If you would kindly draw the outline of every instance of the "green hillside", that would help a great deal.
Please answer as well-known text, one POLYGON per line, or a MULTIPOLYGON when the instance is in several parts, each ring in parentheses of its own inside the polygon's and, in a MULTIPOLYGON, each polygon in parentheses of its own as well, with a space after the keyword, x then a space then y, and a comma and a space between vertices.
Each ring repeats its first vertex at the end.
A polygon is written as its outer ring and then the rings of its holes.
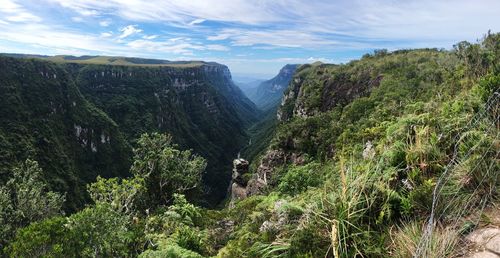
POLYGON ((0 57, 0 115, 1 119, 0 126, 1 171, 0 182, 5 183, 11 175, 12 167, 28 158, 37 160, 45 172, 43 176, 53 190, 66 194, 66 206, 69 211, 81 208, 89 199, 84 185, 93 181, 97 175, 108 177, 129 175, 128 168, 130 164, 131 148, 116 123, 82 96, 72 77, 64 69, 50 62, 0 57))
MULTIPOLYGON (((9 214, 18 214, 35 204, 19 205, 9 199, 9 195, 19 195, 15 200, 26 200, 22 192, 33 178, 25 175, 40 169, 30 160, 15 167, 12 179, 0 191, 0 209, 0 221, 9 227, 0 234, 11 233, 2 252, 11 257, 378 257, 455 257, 465 255, 472 247, 466 237, 473 231, 486 225, 499 227, 498 215, 500 175, 500 34, 488 33, 479 43, 459 42, 452 50, 424 49, 389 51, 379 50, 343 65, 317 63, 299 66, 284 94, 276 115, 269 113, 258 124, 254 118, 263 114, 248 112, 253 106, 240 98, 231 81, 207 90, 206 85, 214 85, 218 78, 229 78, 225 68, 202 68, 218 72, 207 78, 190 69, 127 67, 64 65, 72 76, 58 74, 56 78, 73 78, 85 97, 99 109, 87 116, 106 112, 102 119, 114 121, 128 139, 143 135, 136 141, 128 177, 99 178, 87 188, 93 202, 84 209, 65 216, 57 213, 58 197, 38 184, 36 190, 50 209, 30 219, 10 219, 9 214), (246 138, 231 127, 233 117, 240 120, 240 128, 255 123, 249 131, 254 143, 242 151, 251 161, 249 172, 245 160, 234 160, 229 203, 220 209, 200 208, 185 198, 197 189, 210 156, 205 159, 183 148, 197 138, 210 140, 225 153, 246 138), (175 132, 178 120, 156 119, 167 108, 186 111, 189 116, 177 116, 195 125, 192 137, 182 129, 181 139, 158 133, 143 133, 141 125, 147 125, 145 130, 175 132), (181 85, 202 81, 195 92, 166 90, 161 85, 181 85), (200 99, 213 101, 216 112, 200 110, 200 99), (216 104, 223 99, 227 104, 224 109, 216 104), (185 80, 176 80, 179 71, 185 80), (216 126, 205 125, 211 120, 216 126)), ((53 64, 34 61, 21 61, 5 58, 5 70, 14 70, 5 76, 4 91, 9 92, 22 88, 25 77, 31 85, 41 64, 56 68, 53 64), (10 68, 33 63, 30 73, 10 68)), ((17 112, 20 101, 16 93, 7 98, 12 103, 1 109, 19 123, 29 121, 17 112)), ((4 144, 11 144, 10 133, 4 129, 4 144)), ((30 135, 31 126, 19 135, 30 135)), ((44 121, 39 121, 33 125, 42 126, 44 121)), ((58 86, 44 83, 46 87, 58 86)))
POLYGON ((225 66, 217 65, 206 65, 198 67, 147 67, 67 64, 65 68, 72 73, 80 90, 87 99, 111 117, 133 146, 142 133, 153 132, 163 132, 171 134, 176 142, 186 149, 190 148, 209 161, 205 179, 206 185, 205 196, 211 204, 220 202, 226 195, 227 185, 230 179, 231 163, 239 150, 247 141, 245 131, 247 126, 255 121, 258 113, 255 107, 232 83, 225 66))
MULTIPOLYGON (((95 180, 97 175, 108 177, 129 175, 128 171, 131 164, 132 148, 142 133, 160 132, 172 134, 174 141, 184 149, 192 149, 209 161, 203 184, 195 194, 203 205, 215 205, 225 198, 230 177, 231 162, 243 145, 247 143, 246 127, 255 121, 258 113, 255 107, 232 82, 228 68, 214 63, 201 63, 194 65, 190 62, 176 62, 175 66, 107 65, 73 63, 69 57, 64 56, 66 61, 62 63, 44 60, 59 60, 62 56, 48 57, 16 55, 13 57, 0 57, 2 68, 0 75, 1 101, 1 180, 4 184, 10 177, 12 167, 28 158, 38 161, 43 169, 51 190, 66 194, 65 210, 72 211, 82 208, 88 201, 85 185, 95 180)), ((85 61, 92 62, 109 57, 81 57, 85 61)), ((152 60, 127 58, 136 63, 152 63, 152 60)))

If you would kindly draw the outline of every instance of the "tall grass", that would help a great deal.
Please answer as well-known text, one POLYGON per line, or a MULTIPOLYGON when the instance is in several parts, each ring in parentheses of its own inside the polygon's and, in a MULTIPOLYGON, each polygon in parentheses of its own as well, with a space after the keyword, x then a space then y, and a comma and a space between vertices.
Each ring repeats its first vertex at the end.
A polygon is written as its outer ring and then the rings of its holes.
MULTIPOLYGON (((411 221, 413 222, 404 223, 391 232, 391 243, 389 256, 399 258, 418 257, 418 249, 420 240, 424 230, 424 222, 411 221)), ((425 257, 430 258, 440 258, 453 257, 456 255, 457 245, 459 242, 459 235, 457 231, 450 228, 437 228, 431 238, 425 252, 425 257)))

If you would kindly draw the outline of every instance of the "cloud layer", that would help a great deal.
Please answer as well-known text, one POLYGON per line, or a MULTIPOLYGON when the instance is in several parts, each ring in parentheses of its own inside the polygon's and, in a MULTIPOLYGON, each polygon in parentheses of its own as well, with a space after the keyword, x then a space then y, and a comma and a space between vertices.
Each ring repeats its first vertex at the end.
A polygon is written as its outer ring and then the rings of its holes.
POLYGON ((132 0, 128 1, 114 0, 0 0, 0 46, 5 50, 23 50, 27 52, 104 54, 129 55, 174 59, 206 59, 233 62, 244 58, 250 69, 252 64, 260 67, 263 59, 275 64, 272 69, 276 69, 287 60, 307 60, 312 56, 335 62, 339 62, 358 57, 363 52, 379 48, 448 47, 459 40, 474 40, 489 30, 500 31, 500 0, 353 0, 349 1, 315 0, 261 0, 257 1, 237 0, 132 0))

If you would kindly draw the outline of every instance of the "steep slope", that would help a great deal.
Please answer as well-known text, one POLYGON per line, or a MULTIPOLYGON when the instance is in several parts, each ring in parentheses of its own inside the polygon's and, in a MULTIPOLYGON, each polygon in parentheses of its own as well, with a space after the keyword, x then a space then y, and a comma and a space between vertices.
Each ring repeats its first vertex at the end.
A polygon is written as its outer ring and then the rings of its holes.
MULTIPOLYGON (((225 197, 230 176, 231 162, 247 141, 246 129, 257 120, 259 112, 253 103, 232 83, 230 71, 226 66, 214 63, 198 62, 173 62, 162 60, 92 56, 77 57, 67 56, 30 56, 9 54, 17 59, 2 57, 2 61, 14 64, 4 64, 3 75, 12 81, 4 80, 2 86, 7 93, 2 95, 5 115, 1 120, 5 123, 3 144, 13 141, 12 137, 24 137, 30 140, 19 141, 56 141, 65 147, 56 152, 49 152, 45 145, 30 147, 37 153, 36 160, 48 159, 41 165, 48 175, 60 180, 62 185, 69 183, 76 187, 60 186, 57 190, 68 193, 73 208, 82 206, 83 200, 84 183, 94 180, 96 175, 118 176, 127 174, 132 147, 139 136, 146 132, 169 132, 183 149, 191 149, 208 160, 208 165, 204 180, 204 198, 207 204, 215 205, 225 197), (79 155, 68 136, 68 129, 62 126, 71 126, 79 136, 88 134, 94 140, 84 139, 84 144, 92 153, 101 146, 94 146, 101 137, 105 143, 120 139, 120 144, 111 144, 110 154, 99 151, 93 155, 79 155), (42 122, 40 126, 50 127, 50 135, 44 130, 38 137, 38 131, 32 128, 46 118, 38 110, 52 110, 57 113, 57 107, 62 109, 60 116, 55 116, 53 124, 42 122), (63 92, 55 92, 59 87, 50 86, 64 84, 79 100, 75 101, 63 92), (32 120, 7 116, 12 110, 32 114, 32 120), (24 129, 24 133, 11 131, 12 123, 6 119, 16 119, 16 127, 24 129), (24 66, 29 64, 50 67, 24 71, 24 66), (68 167, 67 178, 59 178, 64 166, 68 167), (31 76, 22 77, 23 73, 36 73, 44 80, 31 76), (103 121, 110 124, 98 128, 93 125, 103 121), (107 138, 109 129, 119 136, 107 138), (78 102, 85 103, 85 110, 78 106, 78 102), (69 116, 68 108, 77 114, 69 116), (22 87, 32 87, 36 90, 28 90, 22 87), (74 154, 67 159, 63 157, 74 154), (41 82, 41 87, 35 88, 41 82)), ((11 166, 13 156, 19 161, 33 155, 12 153, 12 149, 21 150, 17 143, 4 148, 11 166)))
POLYGON ((282 97, 283 93, 287 88, 294 73, 298 66, 299 65, 293 64, 288 64, 283 67, 275 77, 269 80, 262 82, 250 95, 249 93, 249 98, 262 110, 268 110, 278 105, 282 97))
POLYGON ((242 91, 245 95, 245 96, 249 97, 254 95, 258 87, 261 83, 265 81, 265 80, 257 80, 245 81, 239 81, 235 79, 235 83, 242 91))
POLYGON ((246 142, 245 129, 255 121, 258 113, 255 107, 231 81, 229 70, 222 64, 206 64, 190 67, 148 67, 66 64, 67 69, 71 71, 78 86, 87 99, 106 112, 118 125, 132 143, 144 132, 160 131, 170 133, 183 148, 193 148, 195 152, 208 159, 208 168, 205 176, 206 188, 206 195, 214 204, 224 198, 230 176, 231 161, 246 142))
POLYGON ((265 255, 287 257, 386 257, 445 257, 459 255, 461 238, 477 225, 484 223, 476 213, 498 200, 500 185, 498 156, 500 149, 499 113, 500 79, 500 34, 488 34, 484 41, 477 44, 459 43, 453 51, 431 49, 403 50, 391 53, 380 51, 344 65, 317 64, 301 66, 295 74, 278 111, 279 124, 266 152, 250 166, 252 177, 244 169, 244 161, 235 162, 233 189, 233 207, 220 213, 221 220, 230 226, 225 236, 229 239, 217 254, 222 257, 256 257, 265 255), (433 228, 430 233, 422 229, 433 228))
POLYGON ((66 209, 73 210, 82 206, 86 200, 86 194, 85 183, 94 181, 97 174, 107 177, 128 175, 130 148, 115 122, 100 110, 85 100, 79 91, 70 75, 58 66, 49 62, 33 60, 26 60, 0 57, 0 180, 3 184, 10 176, 12 166, 17 162, 21 162, 28 158, 33 158, 39 162, 45 173, 44 177, 55 190, 67 194, 66 209))

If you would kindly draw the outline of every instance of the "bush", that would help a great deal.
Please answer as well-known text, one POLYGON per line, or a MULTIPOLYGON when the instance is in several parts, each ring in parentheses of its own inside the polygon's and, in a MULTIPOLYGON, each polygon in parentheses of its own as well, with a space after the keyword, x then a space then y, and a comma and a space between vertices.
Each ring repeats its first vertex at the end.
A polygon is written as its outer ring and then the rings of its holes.
POLYGON ((290 195, 296 195, 306 190, 310 187, 315 187, 319 185, 323 182, 323 175, 321 169, 321 165, 317 163, 310 163, 304 166, 292 167, 288 169, 285 174, 280 180, 280 182, 278 186, 278 190, 282 193, 290 195))
POLYGON ((189 250, 187 250, 177 245, 173 244, 172 244, 160 250, 148 250, 144 252, 139 255, 140 258, 204 258, 201 255, 189 250))
POLYGON ((5 251, 11 257, 61 257, 65 254, 63 247, 65 246, 64 239, 67 239, 68 235, 68 229, 64 226, 67 221, 67 219, 63 217, 55 217, 41 221, 33 223, 19 231, 15 238, 5 251))

